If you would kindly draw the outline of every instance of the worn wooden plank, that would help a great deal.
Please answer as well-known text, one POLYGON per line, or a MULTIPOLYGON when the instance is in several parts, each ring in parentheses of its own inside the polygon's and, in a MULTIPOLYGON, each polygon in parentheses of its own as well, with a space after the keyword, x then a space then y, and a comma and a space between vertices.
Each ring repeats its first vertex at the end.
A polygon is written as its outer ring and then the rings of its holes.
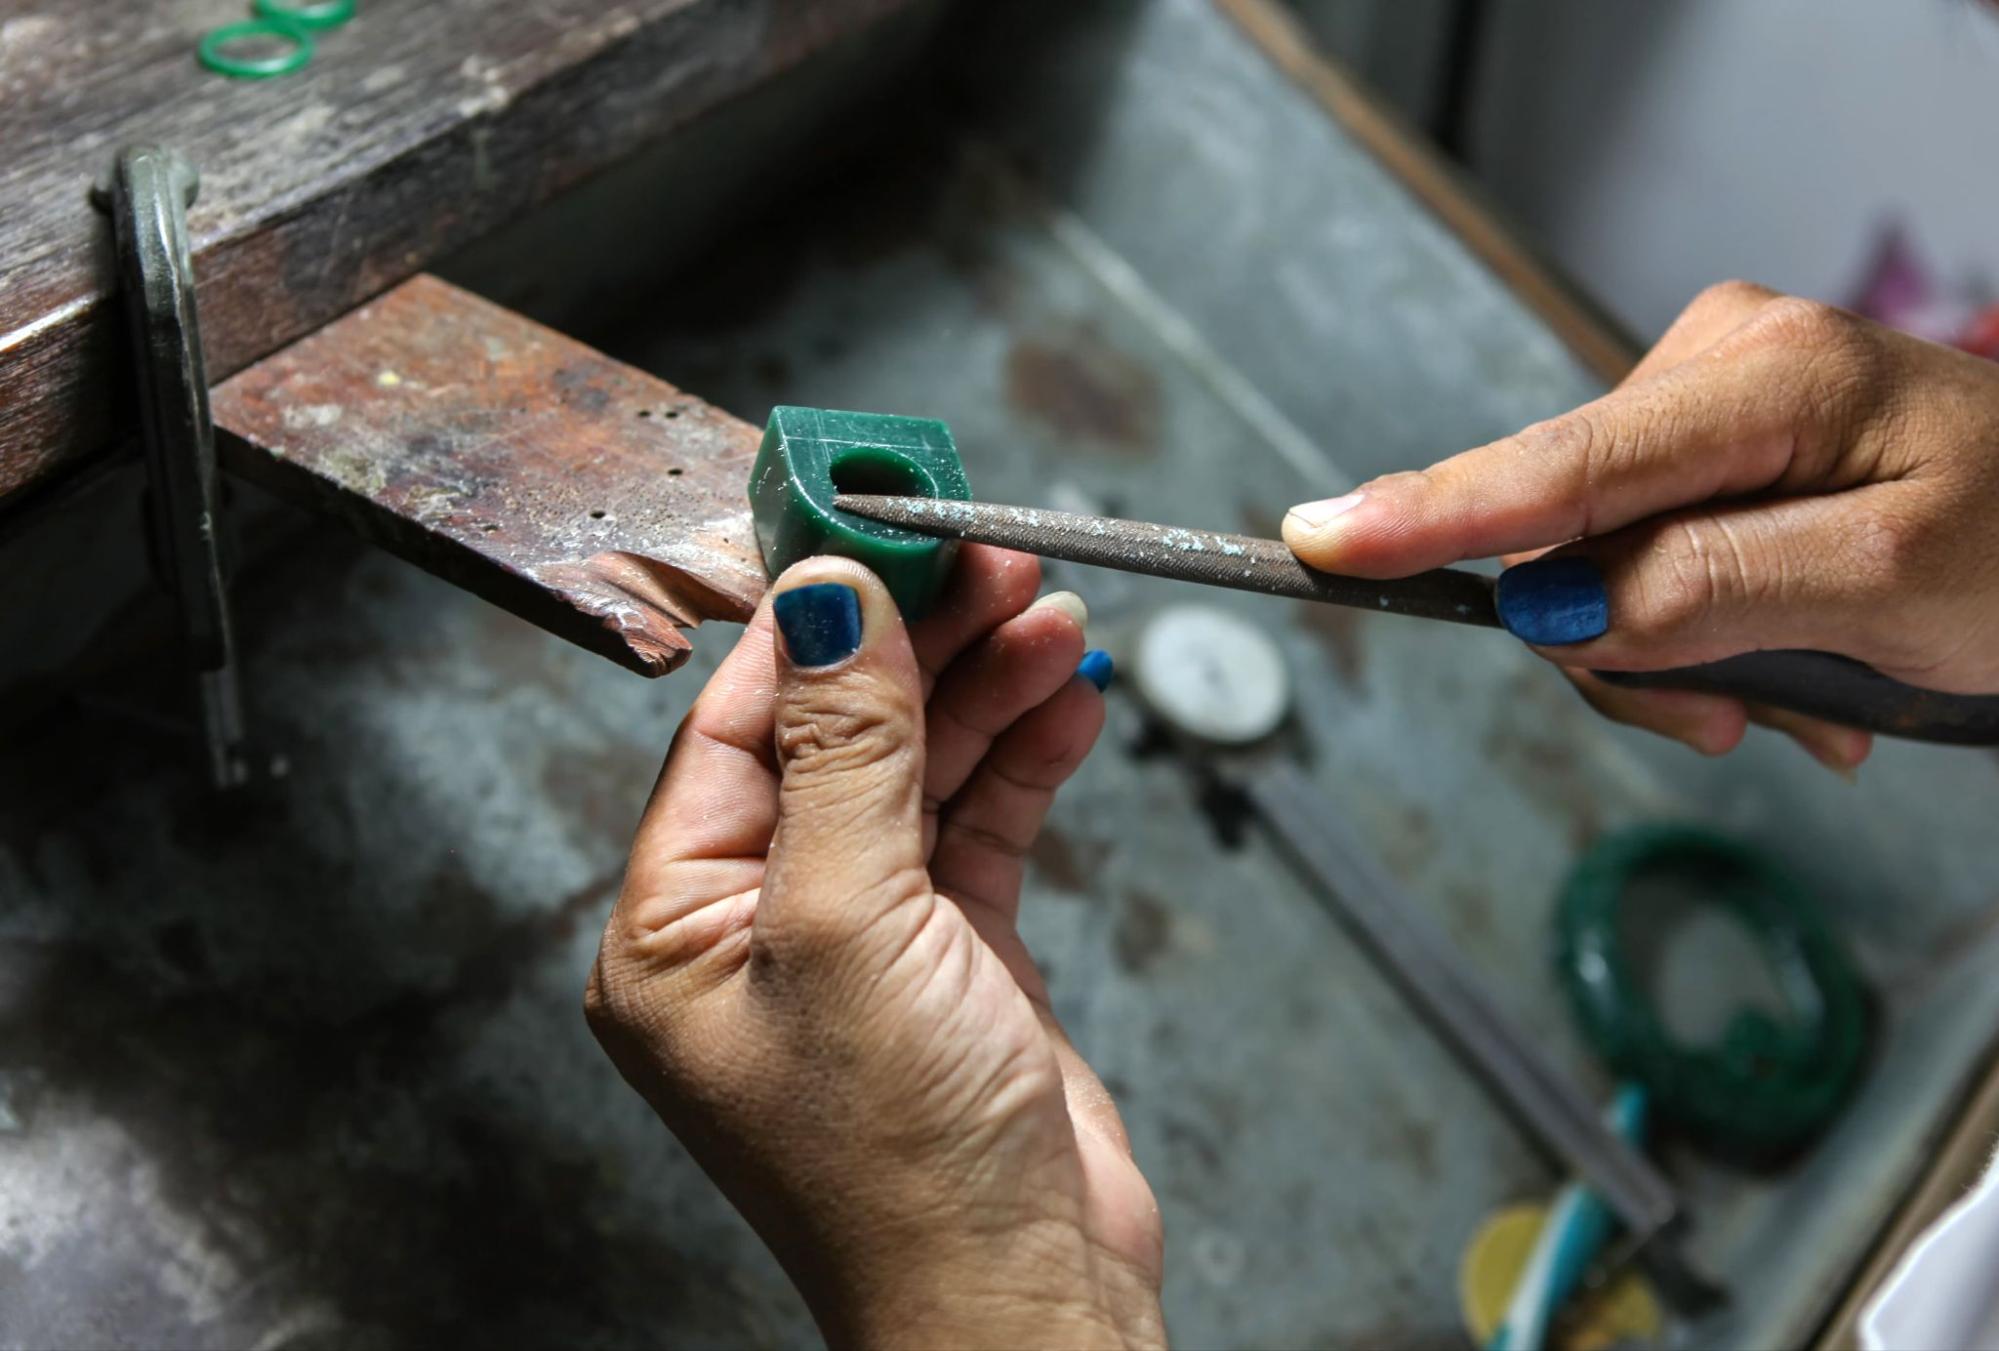
POLYGON ((765 586, 765 576, 747 513, 746 486, 761 434, 752 427, 662 381, 431 276, 421 275, 225 382, 211 396, 224 466, 294 502, 338 517, 374 542, 564 638, 650 676, 671 671, 691 650, 684 630, 706 619, 746 620, 765 586))
POLYGON ((18 492, 128 431, 108 223, 88 205, 88 189, 121 145, 141 140, 176 146, 202 169, 202 193, 189 218, 210 373, 225 377, 705 110, 914 4, 908 0, 365 0, 354 22, 319 37, 316 58, 299 74, 266 81, 234 81, 201 68, 194 51, 205 31, 247 15, 243 0, 66 0, 0 16, 0 366, 0 499, 18 492))

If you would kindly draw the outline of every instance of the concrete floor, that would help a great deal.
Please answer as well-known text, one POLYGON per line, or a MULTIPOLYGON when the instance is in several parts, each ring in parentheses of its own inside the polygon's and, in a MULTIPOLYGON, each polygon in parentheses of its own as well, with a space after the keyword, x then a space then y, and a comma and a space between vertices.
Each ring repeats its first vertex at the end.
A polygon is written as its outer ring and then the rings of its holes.
MULTIPOLYGON (((814 1334, 776 1266, 594 1048, 580 1018, 580 989, 639 808, 676 721, 732 635, 704 633, 685 672, 648 684, 385 557, 312 530, 243 582, 242 638, 255 726, 285 773, 242 801, 209 802, 161 711, 172 684, 141 668, 85 692, 0 753, 0 1344, 379 1348, 451 1342, 798 1346, 814 1334)), ((1099 102, 1096 139, 1064 148, 1057 207, 983 150, 888 164, 818 198, 810 248, 747 232, 664 292, 644 322, 586 337, 752 419, 775 399, 945 416, 982 494, 1016 501, 1087 500, 1153 518, 1269 532, 1285 504, 1394 464, 1415 464, 1585 398, 1592 389, 1546 332, 1293 92, 1273 83, 1200 0, 1119 6, 1034 93, 1083 80, 1099 102), (1191 195, 1164 167, 1202 160, 1259 179, 1191 195), (1157 114, 1180 80, 1216 99, 1227 124, 1157 114), (1187 261, 1222 236, 1235 276, 1187 261)), ((1615 825, 1672 816, 1719 823, 1789 858, 1851 940, 1884 1006, 1883 1050, 1850 1116, 1815 1155, 1777 1177, 1746 1177, 1669 1148, 1666 1163, 1694 1206, 1694 1256, 1737 1289, 1732 1313, 1687 1334, 1705 1345, 1796 1341, 1871 1236, 1999 1018, 1993 757, 1889 746, 1852 789, 1767 737, 1720 765, 1600 725, 1549 671, 1501 636, 1245 598, 1227 603, 1277 637, 1300 681, 1294 754, 1572 1074, 1604 1092, 1547 973, 1548 905, 1578 846, 1615 825)), ((1120 700, 1113 734, 1073 783, 1035 857, 1022 922, 1072 1033, 1118 1097, 1168 1220, 1168 1320, 1182 1346, 1455 1345, 1457 1255, 1484 1213, 1556 1180, 1340 933, 1260 836, 1224 840, 1180 766, 1136 751, 1135 711, 1120 700)), ((1183 591, 1106 574, 1056 573, 1090 599, 1105 643, 1183 591)))
POLYGON ((803 1313, 775 1267, 603 1061, 579 1019, 580 982, 619 876, 623 846, 678 713, 697 682, 650 686, 401 565, 325 535, 308 537, 246 609, 258 732, 284 759, 286 776, 243 800, 214 804, 189 777, 187 747, 157 733, 111 689, 11 752, 0 806, 5 943, 0 945, 0 1177, 0 1338, 10 1345, 365 1346, 480 1339, 502 1344, 629 1342, 636 1328, 669 1328, 692 1344, 795 1344, 809 1337, 803 1313))

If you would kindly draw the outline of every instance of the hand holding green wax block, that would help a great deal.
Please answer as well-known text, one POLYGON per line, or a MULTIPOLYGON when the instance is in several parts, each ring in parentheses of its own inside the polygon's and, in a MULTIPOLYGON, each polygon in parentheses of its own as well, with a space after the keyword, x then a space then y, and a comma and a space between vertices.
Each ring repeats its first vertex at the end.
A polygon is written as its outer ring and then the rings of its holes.
POLYGON ((832 505, 839 492, 885 494, 968 501, 972 493, 949 429, 942 421, 880 414, 781 406, 774 408, 748 485, 755 530, 767 571, 773 577, 803 558, 820 554, 842 555, 863 563, 880 577, 908 620, 920 619, 929 611, 946 580, 955 557, 957 544, 841 513, 832 505))

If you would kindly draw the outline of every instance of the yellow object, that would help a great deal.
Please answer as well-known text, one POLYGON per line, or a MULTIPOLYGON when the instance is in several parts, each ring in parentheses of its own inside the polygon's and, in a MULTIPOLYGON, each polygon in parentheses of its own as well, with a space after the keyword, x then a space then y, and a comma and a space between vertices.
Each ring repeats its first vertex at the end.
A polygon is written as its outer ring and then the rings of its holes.
MULTIPOLYGON (((1467 1330, 1476 1346, 1486 1346, 1495 1334, 1547 1216, 1546 1205, 1527 1203, 1502 1208, 1490 1215, 1466 1249, 1459 1271, 1460 1310, 1467 1330)), ((1664 1327, 1659 1304, 1651 1289, 1635 1271, 1625 1269, 1605 1285, 1580 1292, 1557 1319, 1550 1344, 1562 1351, 1603 1351, 1621 1344, 1653 1341, 1664 1327)))

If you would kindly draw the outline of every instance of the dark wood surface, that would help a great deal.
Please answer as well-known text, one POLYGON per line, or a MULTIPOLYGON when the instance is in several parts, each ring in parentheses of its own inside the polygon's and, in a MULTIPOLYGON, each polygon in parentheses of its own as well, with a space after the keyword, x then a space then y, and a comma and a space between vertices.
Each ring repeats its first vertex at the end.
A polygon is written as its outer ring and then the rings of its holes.
POLYGON ((195 47, 212 27, 248 17, 244 0, 48 0, 0 8, 0 499, 16 493, 130 432, 108 223, 88 202, 89 189, 125 143, 172 144, 198 164, 204 182, 190 221, 210 378, 230 375, 706 109, 909 6, 906 0, 362 0, 355 21, 320 35, 314 60, 294 76, 258 81, 229 80, 198 65, 195 47))
POLYGON ((648 676, 673 670, 691 649, 682 631, 706 619, 746 620, 765 586, 765 574, 750 525, 746 493, 760 431, 660 380, 433 277, 421 275, 226 381, 212 393, 219 450, 226 468, 298 504, 344 520, 363 536, 546 629, 648 676))

